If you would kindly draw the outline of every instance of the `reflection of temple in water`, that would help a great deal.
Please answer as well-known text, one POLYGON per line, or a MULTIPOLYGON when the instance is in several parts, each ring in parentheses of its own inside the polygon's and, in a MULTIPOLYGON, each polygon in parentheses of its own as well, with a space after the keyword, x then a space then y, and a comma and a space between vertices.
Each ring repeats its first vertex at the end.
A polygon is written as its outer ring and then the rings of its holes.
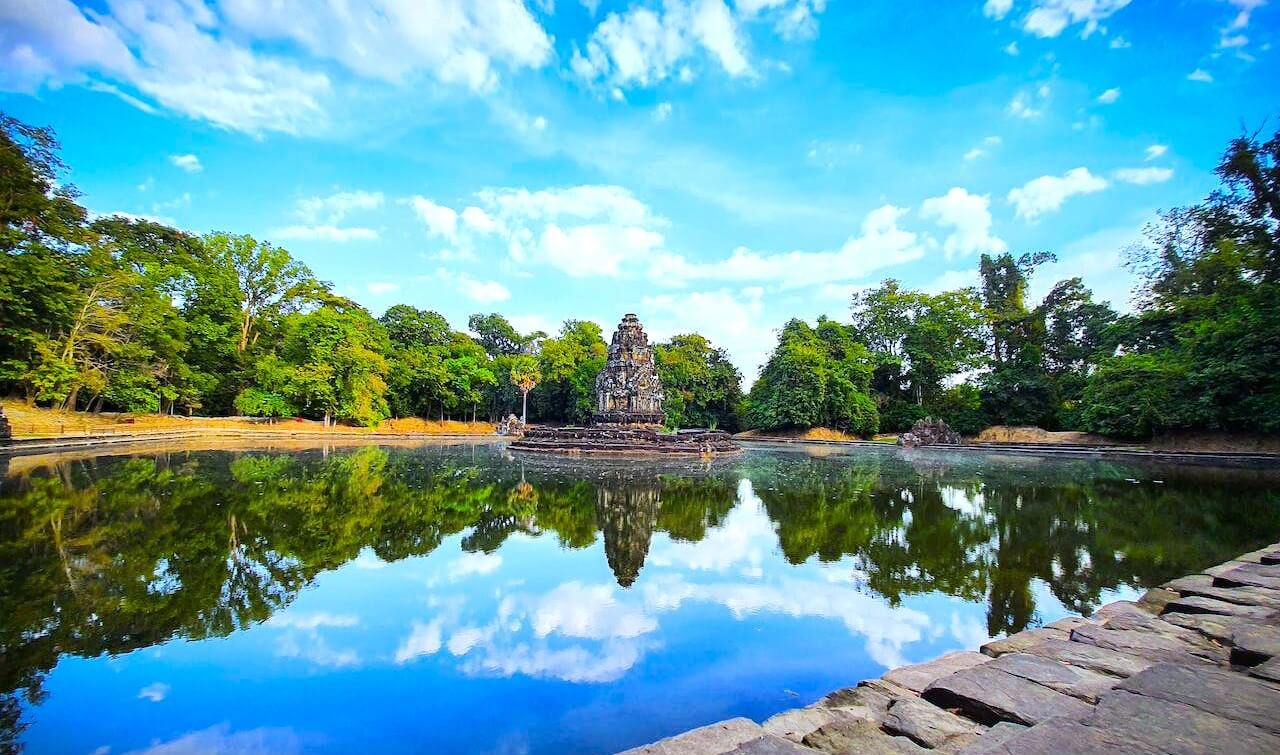
POLYGON ((633 584, 638 576, 646 558, 661 502, 660 489, 656 484, 647 485, 631 482, 615 487, 604 485, 597 488, 597 519, 603 536, 606 558, 619 584, 625 588, 633 584))

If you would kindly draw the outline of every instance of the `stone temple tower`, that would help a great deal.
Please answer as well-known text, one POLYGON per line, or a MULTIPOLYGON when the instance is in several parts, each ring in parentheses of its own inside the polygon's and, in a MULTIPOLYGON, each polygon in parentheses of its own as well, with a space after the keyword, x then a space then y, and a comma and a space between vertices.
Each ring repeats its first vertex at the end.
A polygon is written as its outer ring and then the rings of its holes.
POLYGON ((626 314, 612 337, 606 364, 597 377, 595 385, 597 405, 593 420, 594 424, 661 425, 665 419, 662 404, 664 396, 656 369, 653 352, 643 328, 635 314, 626 314))

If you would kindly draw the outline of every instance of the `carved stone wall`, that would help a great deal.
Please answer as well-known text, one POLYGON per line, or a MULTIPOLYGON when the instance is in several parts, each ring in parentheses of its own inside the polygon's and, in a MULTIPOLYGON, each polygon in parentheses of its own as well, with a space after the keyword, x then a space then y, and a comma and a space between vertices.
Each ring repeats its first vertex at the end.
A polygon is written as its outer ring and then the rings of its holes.
POLYGON ((664 395, 656 369, 653 352, 643 328, 635 314, 626 314, 612 337, 606 364, 597 377, 595 385, 597 405, 593 421, 597 424, 662 424, 665 418, 662 406, 664 395))

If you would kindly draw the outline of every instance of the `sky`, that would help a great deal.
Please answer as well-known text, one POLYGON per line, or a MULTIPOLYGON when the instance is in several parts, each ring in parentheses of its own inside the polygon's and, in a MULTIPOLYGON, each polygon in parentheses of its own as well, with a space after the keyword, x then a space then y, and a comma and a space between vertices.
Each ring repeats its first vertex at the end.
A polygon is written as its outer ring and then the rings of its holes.
POLYGON ((1214 187, 1213 169, 1230 138, 1276 124, 1280 8, 1263 0, 964 0, 937 2, 826 0, 326 0, 0 0, 0 111, 58 131, 72 181, 93 213, 144 216, 195 232, 247 233, 286 248, 341 293, 379 313, 396 302, 437 310, 463 329, 469 313, 501 311, 520 329, 555 332, 566 318, 595 320, 609 332, 625 312, 636 312, 656 339, 696 330, 726 349, 750 382, 774 343, 774 331, 792 317, 848 319, 850 295, 889 277, 930 292, 974 284, 979 253, 1052 250, 1059 261, 1038 272, 1030 293, 1041 297, 1057 279, 1080 275, 1098 297, 1126 310, 1133 281, 1123 258, 1160 210, 1196 202, 1214 187))

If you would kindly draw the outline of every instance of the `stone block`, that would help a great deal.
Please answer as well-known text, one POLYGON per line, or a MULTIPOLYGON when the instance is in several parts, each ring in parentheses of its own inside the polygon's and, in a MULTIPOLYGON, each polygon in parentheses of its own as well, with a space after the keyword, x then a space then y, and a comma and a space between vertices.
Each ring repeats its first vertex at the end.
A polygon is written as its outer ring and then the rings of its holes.
POLYGON ((1274 658, 1270 660, 1249 669, 1249 675, 1263 680, 1276 683, 1280 683, 1280 658, 1274 658))
POLYGON ((957 755, 988 755, 996 751, 1002 745, 1017 735, 1028 730, 1026 726, 1009 722, 1000 722, 983 733, 979 739, 958 750, 957 755))
POLYGON ((1125 678, 1149 668, 1154 662, 1148 659, 1127 653, 1083 643, 1058 640, 1050 640, 1029 649, 1028 653, 1077 667, 1117 677, 1125 678))
POLYGON ((767 735, 742 743, 728 753, 732 755, 813 755, 814 751, 783 738, 771 735, 767 735))
POLYGON ((1152 661, 1191 664, 1226 662, 1227 652, 1220 648, 1210 649, 1194 643, 1189 643, 1180 638, 1152 631, 1136 630, 1119 630, 1102 627, 1082 627, 1072 631, 1071 639, 1074 641, 1138 656, 1152 661))
POLYGON ((765 721, 762 727, 767 734, 780 737, 798 743, 808 734, 827 724, 849 719, 864 720, 877 720, 872 710, 864 706, 834 708, 821 706, 812 706, 785 711, 774 716, 765 721))
POLYGON ((1021 652, 1048 639, 1066 640, 1070 632, 1060 629, 1038 628, 1022 631, 1004 638, 985 643, 980 649, 982 654, 995 658, 1006 653, 1021 652))
POLYGON ((900 699, 891 704, 882 726, 886 732, 908 737, 917 743, 931 749, 939 749, 962 741, 966 742, 980 733, 981 727, 971 721, 919 699, 900 699))
POLYGON ((919 694, 934 681, 944 676, 988 662, 990 658, 986 655, 969 651, 960 651, 947 654, 925 663, 900 667, 884 674, 882 678, 886 681, 900 686, 919 694))
POLYGON ((1233 664, 1248 666, 1258 665, 1280 655, 1280 628, 1272 624, 1253 624, 1236 629, 1231 638, 1232 648, 1230 658, 1233 664))
POLYGON ((1208 638, 1228 646, 1234 633, 1239 627, 1249 624, 1250 619, 1216 614, 1194 613, 1172 613, 1162 616, 1163 620, 1176 626, 1196 631, 1208 638))
POLYGON ((1191 595, 1171 601, 1164 609, 1164 613, 1200 613, 1257 618, 1264 618, 1275 610, 1264 607, 1246 605, 1224 601, 1211 597, 1195 595, 1191 595))
POLYGON ((1118 733, 1089 726, 1077 720, 1065 719, 1055 719, 1025 730, 984 749, 977 749, 971 752, 966 751, 966 755, 1063 755, 1067 753, 1074 755, 1163 755, 1163 751, 1141 742, 1123 739, 1118 733))
POLYGON ((1180 598, 1179 594, 1169 589, 1156 587, 1148 590, 1141 596, 1137 602, 1137 606, 1143 610, 1151 613, 1158 614, 1162 612, 1169 603, 1180 598))
POLYGON ((672 737, 667 738, 651 744, 628 750, 618 755, 719 755, 730 751, 742 743, 761 737, 765 734, 764 729, 751 720, 744 718, 734 718, 694 729, 672 737))
POLYGON ((1233 562, 1237 564, 1234 568, 1223 570, 1213 574, 1215 586, 1225 587, 1244 586, 1253 586, 1271 589, 1280 589, 1280 565, 1269 565, 1233 562))
POLYGON ((1247 723, 1276 734, 1280 734, 1280 694, 1271 686, 1242 674, 1212 667, 1190 667, 1173 664, 1159 664, 1122 682, 1118 688, 1144 697, 1158 699, 1190 706, 1211 715, 1247 723))
POLYGON ((873 722, 862 721, 860 722, 838 722, 823 727, 806 737, 803 742, 805 746, 827 753, 843 755, 854 752, 858 755, 917 755, 930 752, 907 737, 889 735, 873 722))
POLYGON ((980 723, 990 725, 1003 721, 1032 725, 1058 716, 1075 717, 1086 715, 1092 710, 1091 706, 1073 697, 1059 693, 1041 685, 999 670, 981 666, 956 673, 938 680, 924 691, 924 699, 944 708, 960 710, 963 714, 980 723))
MULTIPOLYGON (((1105 696, 1100 702, 1094 715, 1087 720, 1088 726, 1132 747, 1140 747, 1172 755, 1273 755, 1280 751, 1280 739, 1269 732, 1245 722, 1212 714, 1190 705, 1154 697, 1117 690, 1105 696)), ((1009 752, 1023 754, 1016 749, 1009 752)))
POLYGON ((1039 656, 1026 653, 1011 653, 999 657, 987 666, 1035 683, 1057 692, 1071 696, 1092 704, 1096 702, 1100 696, 1114 687, 1120 679, 1062 663, 1039 656))
POLYGON ((1274 590, 1252 586, 1228 587, 1218 587, 1213 584, 1213 578, 1206 575, 1194 575, 1165 583, 1167 587, 1184 595, 1199 595, 1227 602, 1268 607, 1280 610, 1280 590, 1274 590))

